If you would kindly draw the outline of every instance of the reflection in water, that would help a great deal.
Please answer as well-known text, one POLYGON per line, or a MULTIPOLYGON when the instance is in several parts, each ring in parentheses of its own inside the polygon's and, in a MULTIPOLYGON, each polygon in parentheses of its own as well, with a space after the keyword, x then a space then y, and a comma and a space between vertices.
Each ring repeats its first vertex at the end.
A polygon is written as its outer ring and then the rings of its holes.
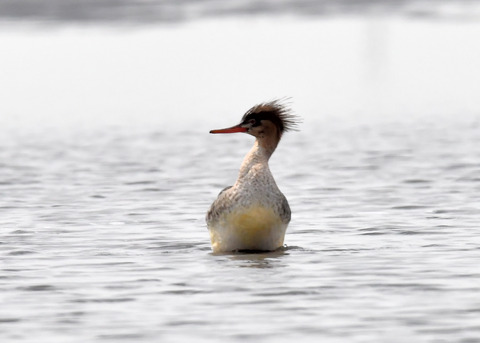
POLYGON ((275 268, 284 266, 282 259, 282 257, 288 256, 288 250, 291 248, 286 247, 270 252, 260 252, 250 251, 230 253, 211 254, 217 256, 226 256, 232 261, 237 263, 239 267, 254 268, 258 268, 262 269, 267 268, 275 268))

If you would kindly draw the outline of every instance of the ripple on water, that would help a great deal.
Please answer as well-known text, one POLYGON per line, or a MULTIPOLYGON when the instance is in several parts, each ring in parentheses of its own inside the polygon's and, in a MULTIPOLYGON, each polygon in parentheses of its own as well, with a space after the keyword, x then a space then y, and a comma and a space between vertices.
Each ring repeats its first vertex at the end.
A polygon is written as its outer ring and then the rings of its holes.
POLYGON ((32 286, 19 287, 19 289, 24 291, 41 292, 46 292, 55 291, 57 288, 55 286, 49 285, 30 285, 32 286))
POLYGON ((14 256, 29 255, 38 253, 36 251, 28 250, 15 250, 10 252, 9 251, 8 255, 14 256))
POLYGON ((478 159, 478 141, 463 144, 468 133, 450 124, 440 130, 430 123, 385 128, 379 122, 366 131, 334 125, 321 127, 322 138, 307 132, 278 149, 270 163, 279 186, 288 197, 293 213, 284 248, 270 253, 250 253, 212 254, 203 216, 219 190, 234 181, 243 153, 235 154, 243 140, 211 142, 208 135, 191 131, 189 139, 147 128, 142 132, 112 130, 65 135, 54 132, 29 139, 30 145, 18 140, 19 151, 27 151, 27 155, 8 154, 13 164, 30 166, 16 169, 16 176, 6 175, 2 187, 0 226, 4 227, 0 246, 2 307, 0 341, 24 341, 69 338, 78 341, 211 341, 232 342, 247 339, 266 342, 296 340, 365 342, 388 341, 397 338, 415 342, 440 337, 446 341, 468 341, 469 337, 480 337, 478 270, 480 251, 478 228, 478 164, 467 162, 478 159), (441 143, 445 132, 460 138, 441 143), (232 152, 232 161, 222 159, 226 151, 232 152), (440 156, 435 149, 456 152, 440 156))

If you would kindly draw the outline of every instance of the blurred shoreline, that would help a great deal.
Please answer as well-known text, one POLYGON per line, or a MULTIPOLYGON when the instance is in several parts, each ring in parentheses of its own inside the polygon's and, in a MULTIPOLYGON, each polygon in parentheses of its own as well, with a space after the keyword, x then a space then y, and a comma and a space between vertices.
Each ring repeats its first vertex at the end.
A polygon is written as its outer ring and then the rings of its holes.
POLYGON ((445 1, 391 1, 378 3, 373 1, 304 2, 258 2, 254 9, 252 3, 207 1, 132 1, 128 10, 125 1, 82 2, 84 8, 75 12, 72 0, 35 2, 7 0, 0 2, 0 40, 3 50, 0 89, 0 126, 64 126, 134 125, 153 124, 163 128, 182 127, 187 119, 190 127, 199 127, 206 132, 224 116, 227 124, 255 103, 285 96, 292 97, 294 110, 308 122, 331 121, 350 121, 356 123, 375 121, 414 121, 422 117, 440 121, 451 119, 478 122, 480 85, 480 20, 454 20, 465 16, 468 8, 477 9, 480 1, 461 1, 449 4, 445 1), (452 20, 417 20, 421 8, 427 8, 430 18, 448 18, 452 20), (150 20, 141 20, 138 8, 151 9, 150 20), (185 14, 168 16, 162 9, 168 3, 174 13, 185 14), (159 12, 171 19, 160 20, 159 12), (450 13, 436 16, 432 13, 450 13))
POLYGON ((454 2, 449 0, 392 0, 388 1, 368 0, 342 0, 336 1, 292 0, 278 1, 268 0, 249 2, 239 0, 229 1, 208 0, 204 1, 186 0, 177 1, 167 0, 110 0, 88 1, 64 0, 2 0, 0 4, 0 22, 9 22, 55 24, 61 25, 70 24, 101 25, 147 25, 184 22, 193 20, 229 17, 282 16, 305 17, 326 17, 344 15, 351 15, 368 16, 372 15, 385 16, 399 16, 411 18, 436 20, 477 21, 480 17, 480 0, 458 0, 454 2))

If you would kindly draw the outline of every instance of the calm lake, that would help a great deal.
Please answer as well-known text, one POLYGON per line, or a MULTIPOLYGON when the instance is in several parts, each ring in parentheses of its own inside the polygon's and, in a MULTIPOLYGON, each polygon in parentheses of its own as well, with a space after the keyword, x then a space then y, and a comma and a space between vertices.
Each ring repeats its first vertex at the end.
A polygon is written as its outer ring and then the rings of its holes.
POLYGON ((0 341, 5 342, 285 342, 480 342, 480 148, 480 67, 480 24, 468 22, 346 17, 338 18, 227 19, 148 27, 18 27, 10 22, 1 33, 0 77, 0 341), (292 218, 282 251, 260 254, 212 254, 204 215, 221 189, 234 183, 241 162, 254 140, 245 134, 210 136, 208 130, 236 124, 246 110, 258 102, 289 96, 292 109, 304 119, 299 131, 286 133, 269 164, 278 185, 290 202, 292 218))

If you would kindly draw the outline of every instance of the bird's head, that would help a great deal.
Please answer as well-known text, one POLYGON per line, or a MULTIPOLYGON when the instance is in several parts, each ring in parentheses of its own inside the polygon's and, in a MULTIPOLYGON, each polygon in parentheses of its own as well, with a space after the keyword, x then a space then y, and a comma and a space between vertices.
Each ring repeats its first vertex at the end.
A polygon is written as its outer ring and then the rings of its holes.
POLYGON ((295 130, 298 122, 298 118, 292 114, 288 107, 278 100, 259 104, 253 107, 245 113, 241 120, 240 124, 225 129, 211 130, 210 133, 227 133, 244 132, 256 137, 257 139, 270 138, 274 138, 278 142, 285 131, 295 130))

